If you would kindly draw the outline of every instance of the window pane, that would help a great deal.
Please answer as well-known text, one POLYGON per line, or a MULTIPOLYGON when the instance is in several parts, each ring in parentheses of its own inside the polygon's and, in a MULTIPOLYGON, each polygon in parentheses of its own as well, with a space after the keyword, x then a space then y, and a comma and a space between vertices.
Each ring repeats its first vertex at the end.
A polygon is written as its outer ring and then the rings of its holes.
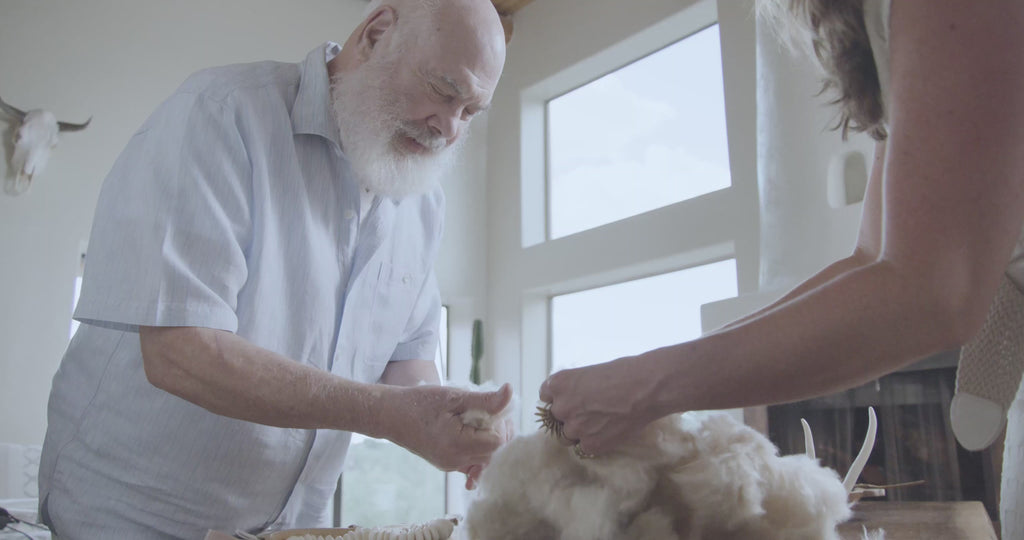
MULTIPOLYGON (((445 473, 437 469, 426 461, 389 441, 353 434, 342 478, 341 525, 379 526, 426 522, 446 515, 445 473)), ((439 345, 434 359, 435 366, 445 379, 447 368, 448 307, 441 306, 439 345)))
POLYGON ((728 156, 718 25, 713 26, 547 103, 548 127, 550 238, 558 238, 731 186, 728 156))
POLYGON ((701 333, 700 308, 702 304, 737 296, 735 259, 724 261, 665 274, 552 298, 552 371, 598 363, 699 337, 701 333))
MULTIPOLYGON (((83 277, 79 276, 75 278, 73 294, 73 298, 71 310, 72 317, 77 306, 80 296, 83 277)), ((70 322, 69 339, 73 338, 80 325, 79 321, 72 318, 70 322)))
POLYGON ((445 475, 423 459, 388 441, 354 434, 342 478, 342 506, 341 525, 379 526, 425 522, 445 516, 445 475))

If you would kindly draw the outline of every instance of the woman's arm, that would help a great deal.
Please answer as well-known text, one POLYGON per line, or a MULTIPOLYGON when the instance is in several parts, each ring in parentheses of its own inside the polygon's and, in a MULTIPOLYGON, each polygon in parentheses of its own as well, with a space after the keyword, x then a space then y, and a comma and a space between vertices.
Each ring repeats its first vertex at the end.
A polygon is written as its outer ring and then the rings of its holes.
POLYGON ((881 192, 881 243, 876 261, 849 269, 758 316, 708 337, 596 366, 556 373, 542 386, 542 398, 553 402, 552 412, 565 422, 565 433, 589 452, 603 452, 654 418, 675 411, 728 408, 792 401, 830 393, 872 380, 924 356, 961 344, 980 327, 1024 221, 1024 64, 1015 60, 1024 49, 1024 3, 1012 0, 978 3, 966 1, 902 0, 892 4, 890 137, 881 192))

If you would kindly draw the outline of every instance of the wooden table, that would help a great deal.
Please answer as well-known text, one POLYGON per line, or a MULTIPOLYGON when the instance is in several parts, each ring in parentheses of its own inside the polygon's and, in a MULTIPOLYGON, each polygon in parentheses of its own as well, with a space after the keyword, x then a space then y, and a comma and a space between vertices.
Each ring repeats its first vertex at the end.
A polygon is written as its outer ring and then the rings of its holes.
POLYGON ((855 504, 853 518, 839 527, 840 536, 845 540, 862 540, 862 526, 866 526, 869 531, 880 528, 885 529, 885 540, 994 540, 998 538, 983 505, 979 502, 880 502, 862 501, 855 504))
MULTIPOLYGON (((862 540, 862 527, 866 526, 869 531, 884 528, 886 540, 994 540, 998 539, 984 506, 979 502, 881 502, 861 501, 854 506, 854 515, 851 520, 839 526, 839 532, 842 540, 862 540)), ((204 540, 235 540, 231 535, 211 531, 204 540)))

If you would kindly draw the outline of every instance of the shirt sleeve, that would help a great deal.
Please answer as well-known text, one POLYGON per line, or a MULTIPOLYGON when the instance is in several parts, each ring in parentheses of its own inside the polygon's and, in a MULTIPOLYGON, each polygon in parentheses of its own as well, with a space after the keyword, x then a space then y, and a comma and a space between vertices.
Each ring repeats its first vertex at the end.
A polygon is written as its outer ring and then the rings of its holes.
POLYGON ((434 360, 438 344, 441 306, 440 301, 440 294, 435 275, 431 270, 420 291, 410 317, 402 334, 402 339, 395 348, 390 361, 417 360, 434 360))
POLYGON ((251 171, 244 143, 228 106, 197 93, 180 92, 163 103, 129 142, 105 181, 100 194, 89 243, 81 297, 74 317, 82 322, 117 327, 158 326, 198 326, 237 331, 237 295, 247 278, 245 250, 251 233, 251 171))

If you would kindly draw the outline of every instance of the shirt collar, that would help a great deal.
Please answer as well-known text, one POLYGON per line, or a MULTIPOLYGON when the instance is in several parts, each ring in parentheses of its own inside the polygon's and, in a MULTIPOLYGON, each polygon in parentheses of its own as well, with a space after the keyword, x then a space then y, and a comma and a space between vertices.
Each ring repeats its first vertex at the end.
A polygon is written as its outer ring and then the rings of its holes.
POLYGON ((337 43, 327 42, 309 53, 300 66, 301 73, 298 91, 291 115, 294 133, 319 135, 331 141, 340 149, 340 136, 331 106, 330 85, 327 69, 326 60, 333 57, 341 49, 337 43))

